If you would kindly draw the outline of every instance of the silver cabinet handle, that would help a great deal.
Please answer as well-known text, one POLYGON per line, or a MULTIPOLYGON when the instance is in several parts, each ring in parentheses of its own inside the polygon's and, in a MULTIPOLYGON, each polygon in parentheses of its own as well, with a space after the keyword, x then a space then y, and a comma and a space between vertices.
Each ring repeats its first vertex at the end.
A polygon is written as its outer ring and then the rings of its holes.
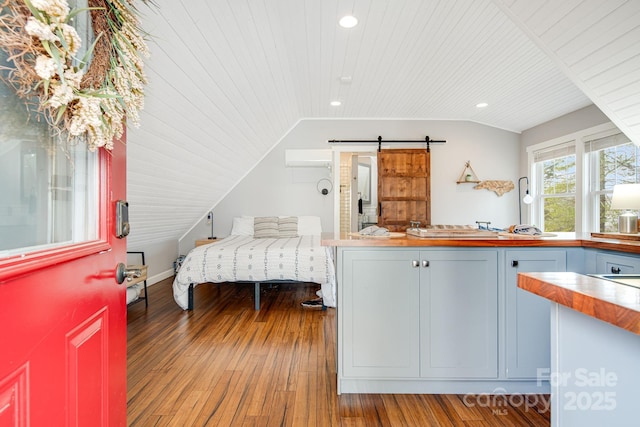
POLYGON ((419 267, 419 261, 417 260, 412 260, 412 267, 416 268, 419 267))
POLYGON ((429 267, 429 265, 430 265, 428 260, 422 260, 422 267, 429 267))

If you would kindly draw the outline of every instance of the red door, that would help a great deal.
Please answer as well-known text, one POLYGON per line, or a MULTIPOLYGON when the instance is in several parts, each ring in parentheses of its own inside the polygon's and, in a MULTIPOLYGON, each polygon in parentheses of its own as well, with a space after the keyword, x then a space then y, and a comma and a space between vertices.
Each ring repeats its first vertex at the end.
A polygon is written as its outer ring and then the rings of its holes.
MULTIPOLYGON (((125 200, 125 166, 126 150, 124 144, 116 142, 112 154, 101 149, 98 155, 96 178, 97 197, 86 199, 97 205, 97 238, 0 258, 0 426, 126 426, 126 319, 125 286, 117 284, 115 277, 116 265, 126 259, 125 239, 115 238, 115 200, 125 200)), ((50 186, 58 197, 66 197, 57 186, 55 174, 50 186)), ((34 227, 47 220, 50 225, 57 219, 45 216, 34 227)))

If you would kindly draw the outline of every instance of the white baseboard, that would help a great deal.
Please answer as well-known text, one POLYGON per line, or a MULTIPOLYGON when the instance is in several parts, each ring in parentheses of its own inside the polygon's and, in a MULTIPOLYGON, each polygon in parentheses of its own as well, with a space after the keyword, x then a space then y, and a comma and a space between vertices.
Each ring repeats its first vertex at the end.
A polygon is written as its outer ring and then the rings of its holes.
POLYGON ((165 271, 150 277, 147 280, 147 286, 150 286, 175 275, 173 268, 165 271))

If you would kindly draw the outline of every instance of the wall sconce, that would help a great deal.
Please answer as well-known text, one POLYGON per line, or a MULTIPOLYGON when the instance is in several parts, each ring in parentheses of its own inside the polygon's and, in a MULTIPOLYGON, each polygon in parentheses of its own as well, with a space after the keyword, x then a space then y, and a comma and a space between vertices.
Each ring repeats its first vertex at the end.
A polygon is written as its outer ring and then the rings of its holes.
POLYGON ((333 188, 333 184, 332 183, 329 179, 323 178, 324 179, 320 179, 317 183, 317 191, 323 195, 327 195, 331 192, 333 188))
POLYGON ((522 224, 522 217, 521 204, 524 203, 528 205, 533 202, 533 198, 529 192, 529 181, 527 176, 519 178, 518 183, 518 196, 519 218, 519 224, 522 224), (524 198, 521 195, 521 181, 526 179, 526 190, 524 198))
POLYGON ((611 206, 612 209, 622 209, 627 210, 618 217, 618 232, 626 234, 638 234, 638 219, 637 212, 631 211, 640 209, 640 184, 617 184, 619 185, 614 185, 611 206))

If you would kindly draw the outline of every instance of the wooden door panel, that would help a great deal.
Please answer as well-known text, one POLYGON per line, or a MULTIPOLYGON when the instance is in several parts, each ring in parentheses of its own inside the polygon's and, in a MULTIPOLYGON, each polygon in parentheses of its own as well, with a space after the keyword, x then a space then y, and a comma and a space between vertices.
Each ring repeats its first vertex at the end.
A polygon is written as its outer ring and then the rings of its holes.
POLYGON ((425 201, 427 192, 427 183, 426 179, 417 179, 406 177, 387 177, 382 185, 382 194, 378 196, 382 200, 420 200, 425 201))
POLYGON ((422 177, 427 177, 428 170, 427 161, 428 153, 424 150, 413 150, 402 149, 398 150, 385 150, 379 154, 379 173, 382 172, 386 175, 395 176, 422 177))
POLYGON ((378 173, 379 225, 387 228, 391 231, 405 231, 411 221, 420 221, 422 226, 430 224, 430 152, 422 149, 401 149, 397 150, 384 150, 378 153, 378 173))
POLYGON ((394 201, 392 202, 381 202, 381 209, 382 213, 381 217, 386 226, 402 226, 407 224, 417 218, 423 218, 427 216, 426 211, 426 205, 424 202, 414 201, 394 201))

